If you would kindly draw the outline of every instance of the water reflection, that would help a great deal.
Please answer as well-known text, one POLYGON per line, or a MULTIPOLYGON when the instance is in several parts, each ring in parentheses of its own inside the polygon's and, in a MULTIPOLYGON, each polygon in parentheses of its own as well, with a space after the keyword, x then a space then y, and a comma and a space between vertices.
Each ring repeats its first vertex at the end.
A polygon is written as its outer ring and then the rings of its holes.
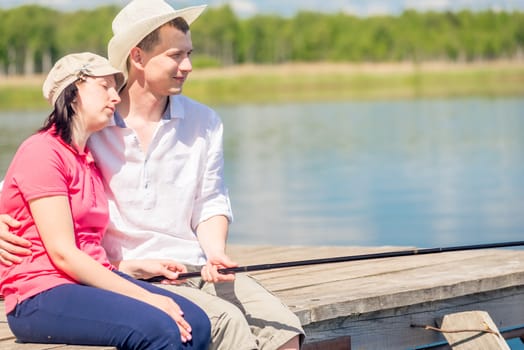
POLYGON ((524 121, 521 115, 524 108, 524 101, 516 99, 494 100, 460 100, 356 102, 345 103, 272 106, 240 106, 220 109, 226 126, 229 180, 236 217, 231 239, 243 243, 380 245, 385 244, 426 246, 520 239, 524 223, 522 214, 524 189, 523 150, 524 121))
POLYGON ((3 178, 9 164, 16 150, 21 142, 43 125, 43 123, 47 116, 45 112, 9 111, 6 112, 0 112, 0 178, 3 178))
MULTIPOLYGON (((235 218, 230 237, 231 243, 311 245, 408 245, 423 247, 515 240, 521 240, 524 229, 524 103, 523 99, 459 99, 455 100, 389 101, 295 104, 260 106, 243 105, 217 108, 225 123, 226 175, 231 195, 235 218)), ((18 143, 43 123, 45 112, 0 113, 0 170, 3 175, 18 143)))

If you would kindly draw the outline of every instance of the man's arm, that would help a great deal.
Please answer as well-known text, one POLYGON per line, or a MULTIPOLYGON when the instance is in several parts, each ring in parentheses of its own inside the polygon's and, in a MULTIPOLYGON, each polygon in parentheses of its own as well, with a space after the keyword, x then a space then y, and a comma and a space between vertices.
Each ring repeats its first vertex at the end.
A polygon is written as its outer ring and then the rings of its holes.
POLYGON ((226 243, 229 223, 228 218, 222 215, 218 215, 210 218, 199 224, 196 231, 199 242, 207 257, 207 262, 201 272, 202 278, 208 282, 222 282, 234 280, 235 276, 232 274, 227 275, 218 273, 217 269, 224 268, 235 267, 239 265, 230 259, 226 254, 226 243))
POLYGON ((163 283, 170 284, 178 284, 183 282, 177 279, 179 274, 187 272, 186 266, 173 260, 163 259, 142 259, 140 260, 124 260, 116 262, 112 260, 112 264, 117 267, 119 271, 123 272, 137 279, 142 279, 146 280, 162 276, 165 278, 163 283))
POLYGON ((9 230, 20 227, 20 222, 19 222, 7 214, 0 214, 0 263, 6 266, 10 266, 15 263, 20 263, 23 256, 31 255, 31 243, 25 239, 14 234, 9 230))
MULTIPOLYGON (((7 214, 0 214, 0 263, 6 266, 10 266, 14 263, 20 263, 22 260, 21 256, 26 256, 31 254, 31 250, 27 249, 31 246, 30 242, 10 232, 10 229, 14 229, 20 227, 20 222, 19 222, 7 214)), ((0 196, 1 194, 4 182, 3 179, 0 183, 0 196)))

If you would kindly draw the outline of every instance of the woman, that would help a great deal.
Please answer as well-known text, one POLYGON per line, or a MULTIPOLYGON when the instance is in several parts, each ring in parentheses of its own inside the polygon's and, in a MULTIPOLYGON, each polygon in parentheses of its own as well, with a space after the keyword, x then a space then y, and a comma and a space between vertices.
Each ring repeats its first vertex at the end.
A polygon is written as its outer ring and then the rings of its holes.
MULTIPOLYGON (((210 335, 210 323, 204 312, 186 299, 145 282, 136 280, 116 270, 108 260, 100 243, 109 220, 108 206, 100 174, 86 145, 87 140, 91 134, 105 127, 112 118, 116 105, 120 100, 117 89, 123 84, 124 75, 112 67, 106 59, 91 53, 69 54, 58 61, 48 75, 43 86, 44 95, 54 107, 44 126, 21 145, 8 169, 0 199, 0 212, 9 214, 22 223, 16 233, 32 242, 32 255, 25 258, 21 264, 1 268, 1 293, 4 297, 7 317, 10 328, 21 342, 61 343, 85 345, 109 345, 124 349, 207 349, 210 335)), ((176 272, 184 272, 184 265, 177 265, 172 269, 176 272)))

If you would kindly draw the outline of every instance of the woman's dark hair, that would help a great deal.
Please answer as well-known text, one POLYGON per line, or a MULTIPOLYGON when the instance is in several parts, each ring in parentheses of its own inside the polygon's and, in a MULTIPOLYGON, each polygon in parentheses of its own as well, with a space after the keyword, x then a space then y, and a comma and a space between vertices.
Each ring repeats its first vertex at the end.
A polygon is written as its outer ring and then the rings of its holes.
POLYGON ((48 130, 55 126, 54 135, 59 136, 66 144, 71 145, 72 141, 72 122, 75 112, 71 106, 77 95, 78 90, 75 81, 65 88, 56 100, 53 110, 44 123, 43 127, 38 130, 39 132, 48 130))

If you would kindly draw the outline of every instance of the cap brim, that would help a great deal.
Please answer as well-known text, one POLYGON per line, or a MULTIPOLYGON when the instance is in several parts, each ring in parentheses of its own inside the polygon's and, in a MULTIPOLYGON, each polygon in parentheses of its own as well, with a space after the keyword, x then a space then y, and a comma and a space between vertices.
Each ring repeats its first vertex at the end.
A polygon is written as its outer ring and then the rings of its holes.
POLYGON ((115 76, 116 86, 117 90, 118 90, 124 85, 125 81, 125 76, 123 72, 113 67, 109 66, 106 67, 97 69, 96 74, 91 75, 94 76, 106 76, 113 75, 115 76))

